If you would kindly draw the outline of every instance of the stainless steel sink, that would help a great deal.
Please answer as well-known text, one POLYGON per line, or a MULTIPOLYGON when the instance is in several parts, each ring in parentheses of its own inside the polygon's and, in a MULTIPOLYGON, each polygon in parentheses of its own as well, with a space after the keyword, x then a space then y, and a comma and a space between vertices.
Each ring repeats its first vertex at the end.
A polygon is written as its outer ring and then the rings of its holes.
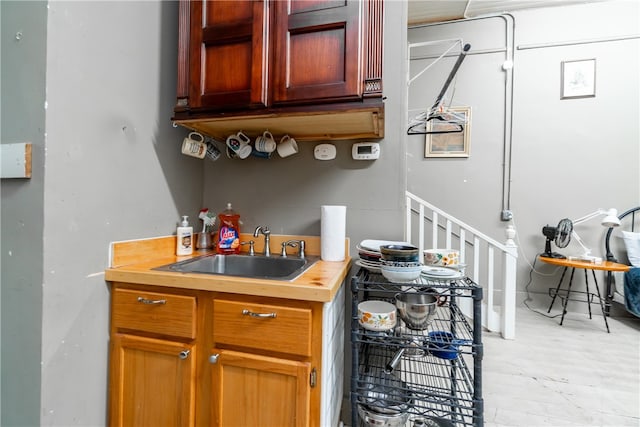
POLYGON ((316 262, 320 258, 311 256, 304 258, 272 256, 268 257, 256 255, 252 256, 246 255, 208 255, 155 268, 154 270, 218 275, 237 276, 243 277, 273 279, 289 281, 294 279, 316 262))

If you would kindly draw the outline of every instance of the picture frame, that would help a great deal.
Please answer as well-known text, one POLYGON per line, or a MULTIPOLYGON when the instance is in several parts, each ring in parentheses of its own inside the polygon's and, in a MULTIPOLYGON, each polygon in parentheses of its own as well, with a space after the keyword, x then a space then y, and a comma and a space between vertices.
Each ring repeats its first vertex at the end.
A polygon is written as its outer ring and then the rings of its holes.
POLYGON ((596 58, 567 61, 562 61, 561 66, 561 99, 570 99, 595 97, 596 83, 596 58))
POLYGON ((434 119, 427 122, 426 130, 425 151, 425 158, 469 158, 470 152, 471 107, 449 107, 446 112, 441 113, 443 120, 434 119), (461 131, 458 130, 462 127, 461 131))

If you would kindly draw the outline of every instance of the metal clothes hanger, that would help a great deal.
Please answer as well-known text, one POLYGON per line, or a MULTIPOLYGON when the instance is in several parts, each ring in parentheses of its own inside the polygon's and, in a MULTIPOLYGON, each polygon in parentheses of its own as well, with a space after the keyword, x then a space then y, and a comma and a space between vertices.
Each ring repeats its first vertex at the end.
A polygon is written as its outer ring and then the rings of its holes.
MULTIPOLYGON (((470 48, 470 44, 465 44, 445 82, 435 102, 429 111, 421 114, 415 118, 413 123, 409 125, 406 133, 410 135, 421 134, 433 134, 460 133, 464 131, 464 126, 459 122, 464 122, 464 120, 453 120, 444 116, 440 107, 445 94, 467 54, 470 48), (446 123, 456 126, 452 129, 442 130, 426 130, 426 123, 433 120, 446 123)), ((452 111, 445 114, 459 118, 452 111)))

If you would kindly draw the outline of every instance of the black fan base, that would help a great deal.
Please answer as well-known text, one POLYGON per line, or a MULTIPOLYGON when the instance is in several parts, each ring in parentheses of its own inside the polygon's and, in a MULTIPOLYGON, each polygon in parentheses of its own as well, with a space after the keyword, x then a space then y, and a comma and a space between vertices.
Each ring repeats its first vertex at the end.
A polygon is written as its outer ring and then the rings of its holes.
POLYGON ((567 257, 557 252, 548 252, 550 253, 544 252, 546 253, 542 253, 540 256, 548 258, 563 259, 564 259, 567 257))
POLYGON ((557 252, 552 252, 551 249, 551 241, 548 237, 545 243, 545 250, 541 255, 541 256, 549 258, 561 259, 565 259, 567 257, 557 252))

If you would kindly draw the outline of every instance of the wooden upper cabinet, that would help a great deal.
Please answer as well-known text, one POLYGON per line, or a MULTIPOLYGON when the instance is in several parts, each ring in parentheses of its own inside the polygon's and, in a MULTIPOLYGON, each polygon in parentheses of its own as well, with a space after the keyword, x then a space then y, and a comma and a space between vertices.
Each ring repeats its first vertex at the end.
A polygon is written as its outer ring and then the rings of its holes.
POLYGON ((275 38, 273 104, 314 100, 359 99, 362 94, 362 76, 360 40, 359 36, 362 4, 357 1, 288 0, 275 2, 276 14, 274 37, 275 38))
POLYGON ((265 32, 268 25, 268 1, 190 1, 190 30, 189 53, 190 60, 189 97, 190 106, 196 108, 202 107, 223 108, 246 107, 251 108, 267 106, 267 89, 266 80, 269 49, 265 32))
POLYGON ((275 134, 292 134, 298 140, 360 139, 384 137, 384 108, 382 98, 382 48, 383 0, 179 0, 179 27, 177 101, 174 112, 173 122, 222 140, 241 129, 254 138, 268 128, 275 134))

